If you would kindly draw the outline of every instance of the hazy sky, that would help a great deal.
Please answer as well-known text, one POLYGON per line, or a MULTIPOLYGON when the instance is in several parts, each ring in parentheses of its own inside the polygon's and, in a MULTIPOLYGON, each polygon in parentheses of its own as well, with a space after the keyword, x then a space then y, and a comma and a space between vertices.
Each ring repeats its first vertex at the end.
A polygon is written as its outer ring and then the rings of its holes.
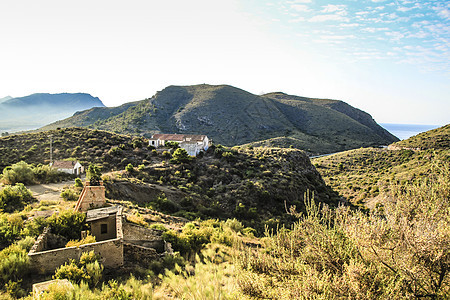
POLYGON ((38 92, 86 92, 98 97, 108 106, 114 106, 127 102, 148 98, 169 85, 214 84, 229 84, 257 94, 278 91, 303 96, 339 99, 368 112, 380 123, 450 124, 450 0, 357 0, 335 1, 305 0, 157 0, 130 0, 124 1, 82 0, 72 1, 50 0, 1 0, 0 5, 0 98, 9 95, 18 97, 38 92))

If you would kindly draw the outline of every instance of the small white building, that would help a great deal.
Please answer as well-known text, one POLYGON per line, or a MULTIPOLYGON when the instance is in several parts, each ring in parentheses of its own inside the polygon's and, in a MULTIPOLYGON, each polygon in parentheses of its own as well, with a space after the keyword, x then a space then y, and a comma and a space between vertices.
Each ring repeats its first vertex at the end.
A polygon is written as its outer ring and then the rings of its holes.
POLYGON ((57 161, 59 160, 55 161, 51 164, 51 167, 56 168, 58 171, 70 174, 73 174, 78 176, 84 173, 84 167, 77 161, 57 161))
POLYGON ((190 156, 196 156, 200 151, 204 151, 208 150, 209 144, 209 138, 205 135, 200 135, 178 134, 154 134, 149 140, 149 145, 156 148, 164 146, 168 142, 175 142, 179 144, 179 147, 185 149, 190 156))

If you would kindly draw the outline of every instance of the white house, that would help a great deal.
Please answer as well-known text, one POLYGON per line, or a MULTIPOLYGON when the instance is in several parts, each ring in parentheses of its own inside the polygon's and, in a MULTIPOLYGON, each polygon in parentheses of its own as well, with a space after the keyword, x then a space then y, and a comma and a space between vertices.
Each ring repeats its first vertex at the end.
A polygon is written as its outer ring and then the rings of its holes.
POLYGON ((51 167, 56 168, 58 171, 71 174, 79 175, 84 172, 84 167, 77 161, 57 161, 59 160, 55 161, 51 164, 51 167))
POLYGON ((200 135, 178 134, 154 134, 149 140, 149 145, 156 148, 160 147, 165 146, 165 143, 170 142, 175 142, 179 144, 179 147, 185 149, 190 156, 195 156, 201 151, 206 151, 209 146, 209 138, 205 135, 200 135))

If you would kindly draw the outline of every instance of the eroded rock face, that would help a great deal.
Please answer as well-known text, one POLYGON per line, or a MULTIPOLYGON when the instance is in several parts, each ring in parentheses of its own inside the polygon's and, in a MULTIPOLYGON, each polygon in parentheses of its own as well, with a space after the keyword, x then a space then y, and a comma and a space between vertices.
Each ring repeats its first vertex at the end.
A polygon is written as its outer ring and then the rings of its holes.
POLYGON ((178 191, 174 191, 164 187, 153 184, 149 184, 141 183, 138 184, 127 181, 109 181, 104 183, 106 190, 106 197, 110 199, 128 201, 139 204, 142 206, 156 199, 163 194, 171 201, 177 201, 180 199, 185 197, 185 193, 178 191))

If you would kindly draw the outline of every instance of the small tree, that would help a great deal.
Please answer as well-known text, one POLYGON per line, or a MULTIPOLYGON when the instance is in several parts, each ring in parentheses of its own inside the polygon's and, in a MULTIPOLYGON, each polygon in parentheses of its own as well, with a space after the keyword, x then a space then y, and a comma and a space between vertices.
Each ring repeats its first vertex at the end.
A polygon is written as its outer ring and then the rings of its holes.
POLYGON ((125 167, 125 171, 130 174, 132 174, 134 172, 134 168, 132 164, 130 163, 125 167))
POLYGON ((182 148, 177 148, 179 149, 176 149, 172 156, 171 162, 174 163, 185 163, 191 161, 192 159, 189 155, 186 150, 182 148))
POLYGON ((93 164, 89 165, 88 169, 86 173, 87 178, 89 181, 91 186, 96 186, 100 185, 101 175, 100 169, 95 165, 91 165, 93 164))

